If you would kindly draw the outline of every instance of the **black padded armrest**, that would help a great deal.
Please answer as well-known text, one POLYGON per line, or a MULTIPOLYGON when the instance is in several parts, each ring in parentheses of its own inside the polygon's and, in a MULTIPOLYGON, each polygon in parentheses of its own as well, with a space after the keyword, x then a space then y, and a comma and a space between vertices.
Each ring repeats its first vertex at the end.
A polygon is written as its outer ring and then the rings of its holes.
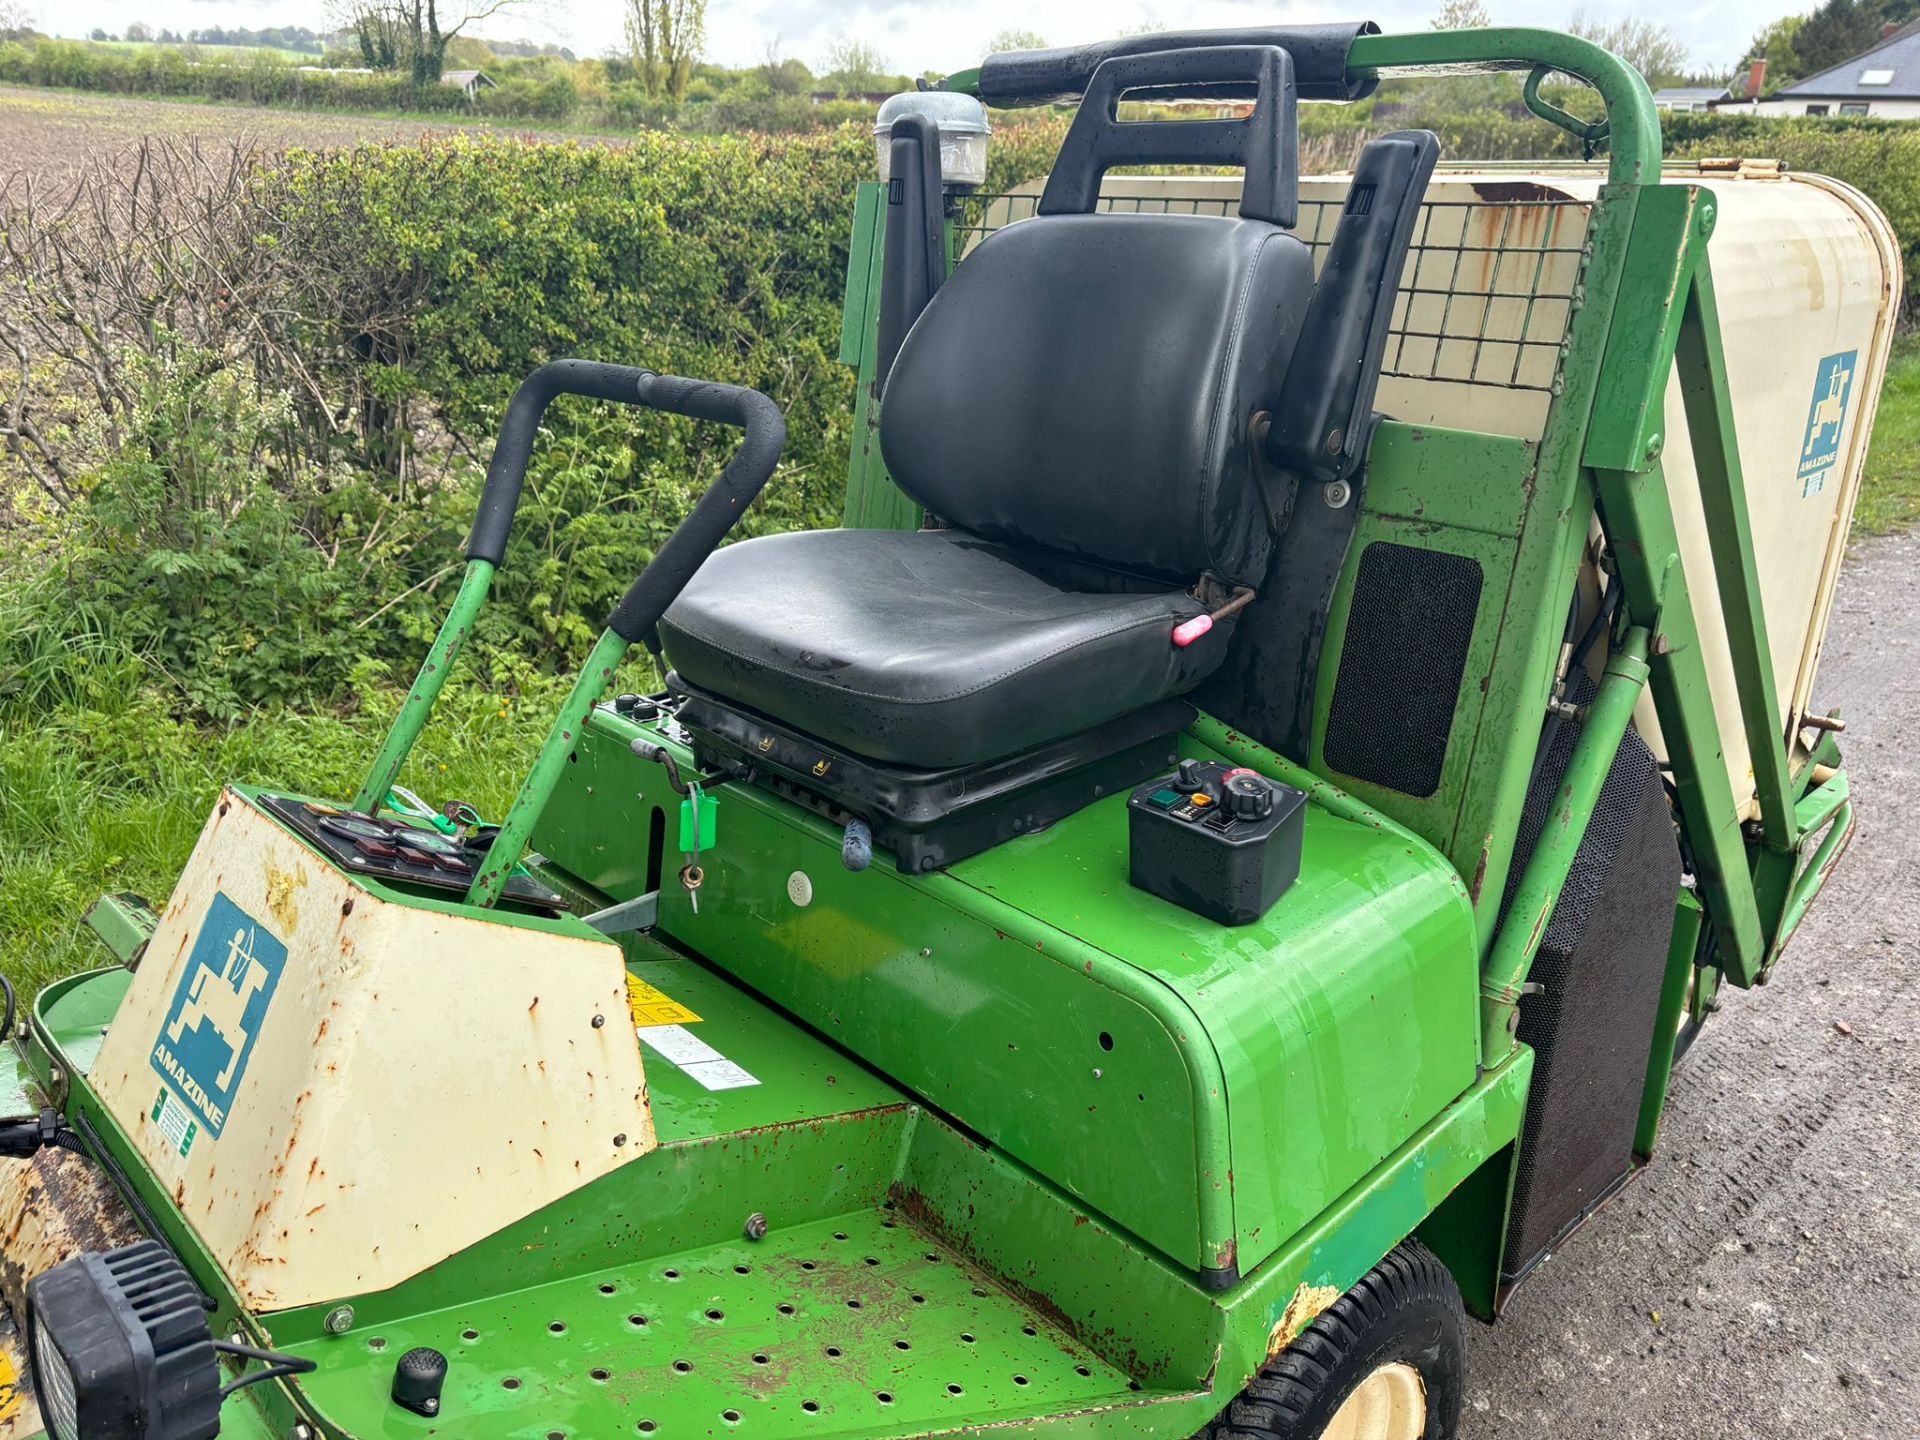
MULTIPOLYGON (((1322 24, 1224 28, 1129 36, 1082 46, 1002 53, 989 56, 979 68, 979 97, 988 104, 1007 107, 1072 103, 1079 100, 1100 64, 1109 59, 1157 51, 1256 45, 1281 47, 1292 57, 1299 98, 1309 100, 1353 101, 1371 94, 1378 82, 1374 76, 1349 76, 1346 59, 1355 37, 1381 33, 1373 21, 1322 24)), ((1181 91, 1192 98, 1247 98, 1253 89, 1243 80, 1200 92, 1181 91)))

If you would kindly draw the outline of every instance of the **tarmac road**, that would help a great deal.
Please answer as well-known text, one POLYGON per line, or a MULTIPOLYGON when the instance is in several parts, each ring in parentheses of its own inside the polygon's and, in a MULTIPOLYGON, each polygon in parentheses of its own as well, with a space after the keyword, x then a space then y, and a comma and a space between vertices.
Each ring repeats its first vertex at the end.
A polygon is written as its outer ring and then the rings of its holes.
POLYGON ((1860 825, 1854 842, 1767 986, 1748 993, 1730 989, 1676 1076, 1655 1161, 1529 1282, 1494 1328, 1470 1325, 1465 1440, 1607 1437, 1611 1440, 1916 1440, 1920 1435, 1920 909, 1920 535, 1862 541, 1843 575, 1814 701, 1839 706, 1849 728, 1842 741, 1860 825))

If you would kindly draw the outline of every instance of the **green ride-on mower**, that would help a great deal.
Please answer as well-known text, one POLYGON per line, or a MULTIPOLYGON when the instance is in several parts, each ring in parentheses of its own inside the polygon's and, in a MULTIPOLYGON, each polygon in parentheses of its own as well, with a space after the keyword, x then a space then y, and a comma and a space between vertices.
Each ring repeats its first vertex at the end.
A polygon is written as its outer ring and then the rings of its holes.
POLYGON ((779 464, 782 414, 754 391, 565 359, 520 386, 494 452, 459 595, 367 780, 351 798, 229 785, 164 905, 107 895, 89 917, 116 962, 22 998, 1 1091, 3 1290, 18 1330, 1 1380, 23 1435, 577 1440, 1001 1435, 1442 1440, 1459 1432, 1464 1315, 1486 1318, 1653 1155, 1672 1064, 1730 984, 1763 983, 1853 830, 1835 717, 1812 709, 1813 677, 1899 295, 1899 252, 1879 215, 1847 187, 1750 159, 1664 169, 1657 117, 1641 76, 1590 43, 1522 29, 1384 36, 1367 23, 1169 34, 993 57, 883 111, 880 180, 856 194, 843 356, 859 373, 846 528, 720 543, 779 464), (571 395, 742 428, 741 448, 616 608, 511 807, 496 825, 397 784, 500 561, 541 414, 571 395), (1528 167, 1442 167, 1424 131, 1372 139, 1348 176, 1300 177, 1295 105, 1363 99, 1385 73, 1437 68, 1522 71, 1528 107, 1604 160, 1528 167), (983 196, 987 108, 1081 102, 1045 184, 983 196), (657 657, 664 688, 613 697, 633 643, 657 657), (1586 83, 1605 115, 1581 120, 1541 88, 1553 74, 1586 83))

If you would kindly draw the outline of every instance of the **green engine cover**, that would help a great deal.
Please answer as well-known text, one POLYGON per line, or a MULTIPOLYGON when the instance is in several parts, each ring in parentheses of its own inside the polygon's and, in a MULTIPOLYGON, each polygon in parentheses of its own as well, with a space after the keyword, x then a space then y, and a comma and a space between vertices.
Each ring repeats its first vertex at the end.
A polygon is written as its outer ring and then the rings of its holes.
MULTIPOLYGON (((1129 885, 1124 795, 1112 795, 1058 824, 932 875, 901 876, 883 855, 859 874, 842 868, 838 830, 777 796, 735 783, 717 787, 723 843, 703 853, 698 911, 676 878, 684 857, 662 852, 679 807, 662 771, 628 749, 642 728, 604 709, 596 712, 535 839, 552 861, 616 898, 631 898, 660 876, 659 934, 706 957, 1185 1268, 1220 1280, 1249 1272, 1475 1082, 1477 953, 1472 908, 1457 874, 1431 846, 1385 819, 1369 824, 1310 807, 1301 877, 1261 922, 1224 928, 1129 885)), ((1185 754, 1226 759, 1187 737, 1185 754)))

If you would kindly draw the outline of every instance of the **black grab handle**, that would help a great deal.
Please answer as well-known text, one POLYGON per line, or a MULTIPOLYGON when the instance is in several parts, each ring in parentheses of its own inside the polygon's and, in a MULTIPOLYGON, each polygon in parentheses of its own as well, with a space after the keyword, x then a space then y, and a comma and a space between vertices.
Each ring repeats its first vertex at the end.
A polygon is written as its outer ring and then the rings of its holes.
MULTIPOLYGON (((1354 38, 1380 33, 1374 21, 1342 23, 1228 28, 1139 35, 1074 47, 991 54, 979 67, 978 96, 988 104, 1007 107, 1078 102, 1099 65, 1108 59, 1150 52, 1238 46, 1277 46, 1290 54, 1301 100, 1354 101, 1372 93, 1378 82, 1373 75, 1351 76, 1346 59, 1354 38)), ((1190 98, 1246 98, 1253 86, 1242 81, 1218 84, 1198 91, 1182 91, 1190 98)))
POLYGON ((1042 215, 1087 214, 1096 209, 1105 172, 1119 166, 1200 164, 1244 167, 1240 215, 1292 229, 1298 210, 1298 153, 1295 80, 1291 56, 1275 45, 1242 45, 1182 49, 1121 56, 1103 61, 1092 76, 1045 186, 1038 208, 1042 215), (1241 120, 1121 121, 1117 107, 1126 95, 1180 95, 1239 81, 1253 86, 1253 111, 1241 120))
POLYGON ((718 480, 704 493, 635 580, 608 618, 607 627, 630 644, 642 642, 773 474, 785 445, 786 427, 780 407, 764 394, 749 388, 640 371, 637 403, 694 419, 737 426, 745 431, 742 443, 729 460, 718 480))
POLYGON ((606 400, 743 428, 746 436, 714 485, 704 494, 627 591, 607 624, 631 645, 642 639, 773 474, 784 447, 786 431, 783 414, 773 400, 753 389, 662 374, 636 367, 564 358, 541 366, 523 381, 512 398, 496 445, 466 551, 468 559, 500 564, 517 507, 539 422, 550 403, 563 394, 606 400))

